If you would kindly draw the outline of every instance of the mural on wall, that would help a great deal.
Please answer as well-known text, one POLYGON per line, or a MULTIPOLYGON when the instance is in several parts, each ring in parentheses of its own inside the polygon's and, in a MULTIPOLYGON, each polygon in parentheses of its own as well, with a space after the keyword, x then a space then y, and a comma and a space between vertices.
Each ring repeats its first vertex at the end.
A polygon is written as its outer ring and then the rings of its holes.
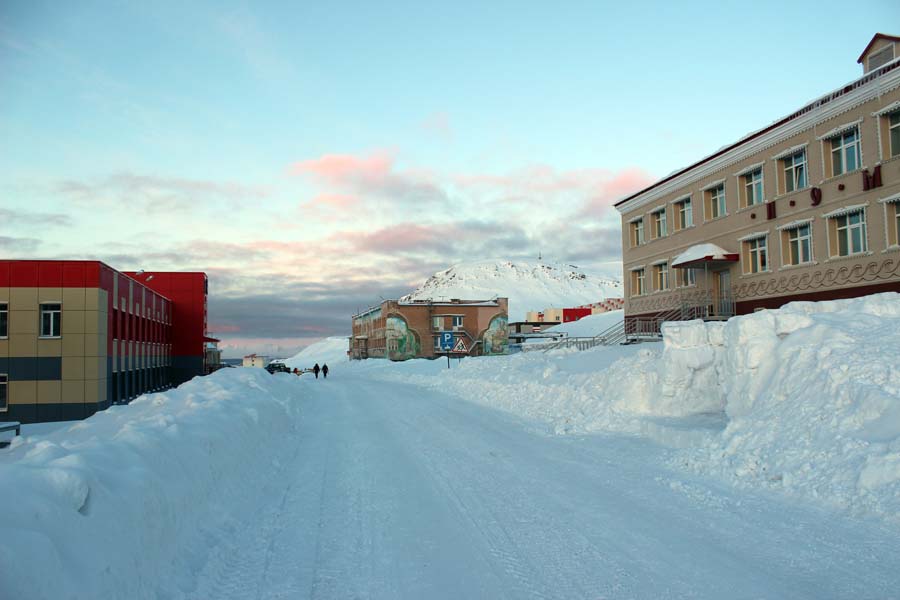
POLYGON ((508 320, 506 315, 497 316, 492 319, 488 328, 484 333, 482 337, 483 341, 483 354, 486 355, 507 353, 508 345, 508 320))
POLYGON ((389 359, 394 360, 406 360, 418 356, 420 349, 419 342, 415 333, 409 329, 407 322, 404 318, 396 316, 391 316, 386 319, 386 339, 389 359))

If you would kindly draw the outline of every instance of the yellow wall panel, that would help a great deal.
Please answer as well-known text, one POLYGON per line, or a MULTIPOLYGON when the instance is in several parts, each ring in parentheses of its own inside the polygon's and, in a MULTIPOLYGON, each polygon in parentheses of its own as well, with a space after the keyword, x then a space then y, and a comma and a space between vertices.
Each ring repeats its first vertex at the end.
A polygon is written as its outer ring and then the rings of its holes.
POLYGON ((61 373, 63 380, 85 380, 85 359, 81 356, 76 357, 72 356, 63 356, 62 361, 61 373))
POLYGON ((47 302, 54 303, 62 303, 62 288, 58 287, 42 287, 38 288, 38 302, 41 303, 47 302))
POLYGON ((101 290, 97 288, 85 288, 85 301, 84 310, 99 310, 100 304, 100 294, 101 290))
POLYGON ((38 293, 37 288, 32 288, 19 287, 15 288, 10 288, 9 297, 10 310, 29 310, 34 311, 38 310, 38 293))
POLYGON ((9 400, 9 404, 33 404, 37 402, 37 381, 10 381, 8 384, 9 400))
POLYGON ((85 333, 85 311, 81 310, 68 310, 64 304, 61 323, 61 332, 63 335, 72 334, 80 334, 85 333))
POLYGON ((37 356, 46 357, 62 356, 62 339, 37 339, 37 356))
POLYGON ((62 288, 62 296, 63 310, 85 310, 85 288, 62 288))
POLYGON ((62 337, 62 356, 67 357, 83 357, 85 354, 85 342, 86 336, 83 334, 68 334, 62 337))
POLYGON ((106 372, 106 358, 101 359, 97 357, 85 357, 84 362, 84 380, 99 379, 101 376, 105 378, 106 372))
POLYGON ((61 387, 61 403, 83 403, 85 395, 85 385, 84 381, 71 381, 63 380, 61 387))
POLYGON ((34 334, 11 334, 9 337, 9 357, 33 357, 37 355, 37 336, 34 334))
POLYGON ((39 313, 36 309, 28 310, 15 309, 9 311, 9 331, 10 335, 17 334, 28 334, 34 336, 38 334, 39 313))
POLYGON ((87 403, 95 403, 99 401, 98 395, 99 387, 99 381, 95 379, 84 381, 84 401, 87 403))
POLYGON ((39 380, 37 383, 37 393, 38 403, 45 404, 57 404, 60 402, 61 392, 61 381, 53 381, 39 380))
POLYGON ((9 343, 8 339, 0 339, 0 358, 7 358, 9 355, 9 343))
POLYGON ((84 333, 89 334, 94 334, 99 333, 100 311, 86 311, 84 314, 84 333))
POLYGON ((9 294, 10 288, 6 287, 0 287, 0 301, 3 301, 8 302, 9 298, 9 294))

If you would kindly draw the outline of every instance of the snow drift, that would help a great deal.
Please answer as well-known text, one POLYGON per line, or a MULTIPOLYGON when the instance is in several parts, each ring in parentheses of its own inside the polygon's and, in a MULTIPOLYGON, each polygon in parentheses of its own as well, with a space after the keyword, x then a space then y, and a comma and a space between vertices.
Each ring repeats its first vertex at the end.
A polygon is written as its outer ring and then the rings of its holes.
POLYGON ((128 406, 114 406, 74 425, 42 437, 16 438, 10 448, 0 452, 0 503, 0 595, 4 598, 152 598, 172 596, 192 586, 194 568, 204 562, 208 547, 235 516, 233 511, 261 480, 276 472, 278 453, 292 445, 277 441, 291 435, 298 407, 289 397, 297 392, 298 378, 286 375, 272 376, 260 369, 224 369, 209 376, 195 379, 174 390, 140 397, 128 406), (44 577, 35 577, 35 568, 19 568, 15 565, 39 565, 44 577))
POLYGON ((292 357, 283 361, 289 368, 311 368, 315 363, 334 365, 348 361, 349 336, 333 336, 309 345, 292 357))
POLYGON ((823 302, 794 302, 782 308, 734 318, 725 323, 683 322, 664 325, 664 343, 599 349, 583 352, 524 353, 504 358, 467 359, 451 370, 420 361, 384 372, 381 377, 400 377, 549 424, 554 433, 581 433, 614 431, 648 435, 680 449, 673 456, 674 465, 700 472, 715 474, 740 486, 769 487, 857 511, 900 519, 900 370, 895 367, 900 351, 900 294, 888 293, 857 299, 823 302))

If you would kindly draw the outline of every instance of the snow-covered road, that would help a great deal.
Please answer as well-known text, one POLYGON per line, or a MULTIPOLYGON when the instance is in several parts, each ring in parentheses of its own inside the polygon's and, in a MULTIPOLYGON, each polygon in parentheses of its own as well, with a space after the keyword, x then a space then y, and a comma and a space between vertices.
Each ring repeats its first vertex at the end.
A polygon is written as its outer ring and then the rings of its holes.
POLYGON ((859 521, 769 495, 739 493, 718 483, 665 469, 665 450, 638 438, 603 436, 550 436, 514 417, 411 385, 381 382, 343 371, 345 378, 303 382, 303 412, 293 461, 282 461, 254 504, 233 517, 233 531, 219 539, 198 572, 195 599, 334 598, 900 598, 900 550, 895 531, 874 522, 859 521))

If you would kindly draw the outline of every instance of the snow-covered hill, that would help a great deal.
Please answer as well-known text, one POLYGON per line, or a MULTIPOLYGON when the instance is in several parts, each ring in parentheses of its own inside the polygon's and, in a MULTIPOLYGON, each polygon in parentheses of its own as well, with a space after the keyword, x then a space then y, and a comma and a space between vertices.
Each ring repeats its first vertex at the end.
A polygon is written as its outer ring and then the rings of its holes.
POLYGON ((523 321, 528 311, 541 310, 550 307, 572 307, 623 295, 622 283, 618 280, 588 272, 576 266, 558 263, 521 261, 485 260, 460 263, 433 275, 425 283, 412 293, 401 299, 405 301, 429 299, 437 300, 454 298, 467 299, 486 299, 496 296, 509 298, 509 321, 523 321))
POLYGON ((348 360, 347 352, 349 347, 348 336, 334 336, 316 342, 304 348, 298 353, 292 357, 284 360, 285 364, 290 368, 310 368, 316 363, 323 364, 344 362, 348 360))

